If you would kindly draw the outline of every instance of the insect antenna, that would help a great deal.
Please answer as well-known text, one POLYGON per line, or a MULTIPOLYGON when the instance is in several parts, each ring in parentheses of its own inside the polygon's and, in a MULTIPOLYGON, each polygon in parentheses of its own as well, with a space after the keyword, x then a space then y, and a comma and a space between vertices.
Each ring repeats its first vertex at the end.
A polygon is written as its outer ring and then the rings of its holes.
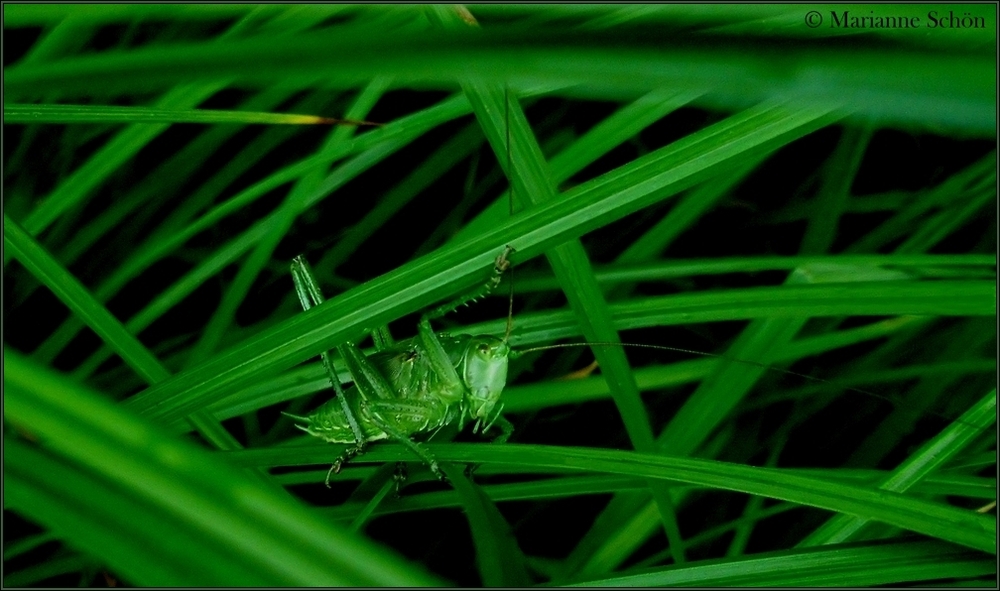
MULTIPOLYGON (((504 91, 506 152, 508 174, 513 178, 511 140, 510 121, 510 110, 509 89, 505 84, 504 91)), ((511 265, 509 271, 508 313, 503 342, 508 343, 513 327, 514 272, 511 265)), ((508 206, 510 218, 514 215, 514 189, 515 183, 511 180, 508 192, 508 206)))
MULTIPOLYGON (((767 370, 793 376, 817 383, 830 385, 843 390, 867 396, 887 402, 895 407, 901 403, 897 400, 891 397, 809 374, 793 371, 765 363, 720 354, 669 346, 634 343, 602 342, 583 342, 581 343, 566 343, 525 348, 511 351, 510 358, 515 359, 527 353, 558 349, 597 346, 610 346, 627 347, 684 353, 751 365, 767 370)), ((956 417, 929 410, 920 410, 919 414, 929 414, 945 420, 975 427, 976 426, 956 417)))

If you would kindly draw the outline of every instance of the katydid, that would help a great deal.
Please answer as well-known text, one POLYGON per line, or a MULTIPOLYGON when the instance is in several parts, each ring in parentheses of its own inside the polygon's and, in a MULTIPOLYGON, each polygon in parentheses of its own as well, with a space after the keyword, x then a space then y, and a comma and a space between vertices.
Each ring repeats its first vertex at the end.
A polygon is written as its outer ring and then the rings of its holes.
MULTIPOLYGON (((392 438, 409 447, 443 481, 444 475, 429 452, 409 437, 414 434, 432 432, 431 437, 446 425, 457 423, 461 429, 469 419, 475 421, 474 432, 487 431, 495 422, 502 432, 494 441, 505 442, 513 430, 512 424, 501 416, 502 404, 496 405, 506 383, 509 347, 506 339, 484 336, 435 334, 429 322, 493 291, 509 264, 506 257, 514 249, 508 245, 496 259, 491 277, 485 284, 423 315, 415 338, 392 345, 377 337, 375 342, 384 346, 367 358, 353 342, 347 342, 337 347, 351 374, 355 386, 345 390, 341 387, 327 355, 322 355, 337 395, 305 417, 288 415, 304 423, 295 426, 328 442, 353 444, 332 465, 326 479, 328 488, 330 474, 338 472, 347 460, 364 452, 367 443, 392 438)), ((306 310, 322 302, 323 297, 304 258, 298 257, 292 262, 292 274, 300 301, 306 310)))
MULTIPOLYGON (((509 358, 529 352, 580 346, 620 346, 680 352, 741 362, 823 383, 833 383, 824 379, 752 361, 687 349, 657 345, 625 343, 570 343, 542 346, 513 351, 508 343, 512 315, 508 312, 508 327, 503 339, 488 335, 435 333, 430 322, 493 291, 510 264, 507 257, 514 249, 508 245, 497 257, 489 279, 479 287, 425 313, 420 320, 416 337, 395 344, 378 332, 373 333, 377 352, 367 356, 350 340, 336 348, 345 362, 355 386, 343 389, 327 353, 321 355, 337 395, 305 416, 287 415, 301 423, 295 426, 311 435, 332 443, 352 444, 332 465, 327 474, 326 485, 348 460, 363 453, 368 443, 383 440, 395 440, 406 446, 443 481, 444 475, 433 456, 410 436, 430 433, 429 438, 448 425, 457 425, 460 430, 470 421, 474 421, 474 432, 487 431, 496 423, 501 432, 493 441, 503 443, 513 434, 513 425, 502 416, 503 405, 499 400, 506 383, 509 358)), ((291 267, 297 294, 306 310, 324 300, 305 259, 297 256, 291 267)), ((883 396, 841 384, 844 389, 893 402, 883 396)))

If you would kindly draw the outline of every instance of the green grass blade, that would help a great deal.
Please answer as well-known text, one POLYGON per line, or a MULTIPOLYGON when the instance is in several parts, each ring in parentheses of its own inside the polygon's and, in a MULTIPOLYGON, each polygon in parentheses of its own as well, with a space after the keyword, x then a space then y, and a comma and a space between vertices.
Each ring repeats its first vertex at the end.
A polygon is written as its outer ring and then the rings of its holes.
POLYGON ((356 85, 379 73, 403 82, 418 81, 447 89, 458 80, 476 79, 519 87, 541 80, 578 85, 596 94, 619 96, 625 91, 645 92, 655 88, 712 88, 714 94, 731 107, 791 95, 814 103, 843 102, 850 110, 893 122, 933 122, 965 128, 983 135, 992 134, 996 122, 992 81, 993 61, 989 52, 961 52, 961 56, 915 50, 873 40, 845 45, 824 45, 783 40, 707 37, 684 35, 651 38, 625 26, 607 30, 575 31, 555 30, 445 31, 433 36, 358 29, 335 37, 324 33, 302 34, 295 44, 275 46, 270 38, 157 47, 64 59, 53 63, 20 65, 5 72, 5 91, 14 98, 57 89, 67 93, 91 92, 103 87, 121 91, 147 90, 184 81, 236 76, 264 83, 280 79, 313 79, 322 76, 335 83, 356 85), (328 60, 330 55, 350 55, 350 60, 328 60))
MULTIPOLYGON (((89 197, 104 180, 157 136, 167 129, 168 125, 162 124, 131 125, 119 133, 51 193, 43 199, 22 223, 26 231, 35 236, 51 225, 60 215, 89 197)), ((225 86, 217 83, 178 88, 166 94, 156 104, 163 108, 182 108, 196 105, 225 86)))
POLYGON ((433 585, 433 581, 377 546, 316 521, 302 506, 185 442, 177 440, 125 410, 5 349, 5 418, 41 439, 44 452, 21 445, 24 461, 16 478, 19 487, 14 505, 95 551, 107 548, 105 560, 135 578, 137 584, 225 584, 238 581, 278 585, 433 585), (122 524, 136 520, 136 533, 144 533, 144 544, 96 524, 106 518, 122 524), (75 489, 57 478, 63 474, 88 491, 77 495, 66 493, 75 489), (31 463, 47 457, 46 467, 59 470, 56 475, 31 463), (118 544, 104 546, 108 536, 118 537, 118 544), (88 530, 103 539, 85 538, 88 530), (154 556, 161 549, 169 558, 154 556))
POLYGON ((65 124, 90 123, 126 123, 130 124, 147 123, 173 124, 182 123, 209 124, 243 124, 298 125, 334 124, 365 125, 371 123, 360 121, 346 120, 310 115, 257 112, 189 109, 162 109, 146 107, 129 107, 85 105, 4 104, 4 124, 54 123, 65 124))
POLYGON ((943 579, 974 577, 995 573, 995 565, 981 554, 956 546, 934 541, 912 541, 887 544, 844 545, 833 548, 770 553, 735 559, 708 560, 696 566, 666 568, 643 573, 593 580, 570 586, 638 587, 663 586, 853 586, 886 585, 943 579))
POLYGON ((89 326, 145 380, 151 384, 166 379, 170 374, 150 352, 122 326, 120 322, 97 301, 76 278, 67 271, 39 244, 24 230, 4 215, 4 242, 18 260, 42 283, 51 289, 64 304, 89 326))
POLYGON ((411 263, 279 325, 161 386, 140 395, 129 404, 142 413, 158 407, 157 415, 164 416, 211 403, 257 375, 282 370, 334 346, 365 327, 351 318, 366 318, 367 325, 378 325, 427 305, 446 294, 479 281, 505 243, 516 246, 515 260, 536 256, 553 245, 665 197, 668 190, 679 191, 706 174, 719 163, 811 131, 833 117, 828 109, 791 109, 769 106, 744 113, 705 130, 565 194, 563 198, 528 211, 476 240, 443 248, 433 255, 411 263), (725 144, 709 139, 724 133, 725 144))
POLYGON ((465 510, 476 546, 477 563, 485 586, 524 587, 530 583, 524 556, 519 548, 508 524, 490 499, 479 486, 474 484, 461 472, 462 468, 456 465, 446 465, 444 468, 460 499, 465 510))
MULTIPOLYGON (((440 461, 507 464, 523 466, 564 468, 684 482, 769 497, 885 522, 906 529, 987 552, 996 552, 996 521, 992 516, 870 488, 795 474, 787 470, 747 466, 722 462, 602 449, 514 444, 499 446, 454 443, 447 445, 427 445, 428 450, 440 461)), ((301 465, 326 462, 330 454, 329 446, 297 446, 294 450, 268 449, 222 452, 235 463, 246 466, 301 465)), ((384 445, 367 452, 362 461, 381 462, 408 460, 406 447, 384 445)))
MULTIPOLYGON (((511 169, 507 171, 520 209, 556 200, 556 191, 549 177, 548 169, 540 148, 516 99, 511 100, 502 89, 468 83, 466 93, 499 161, 507 168, 508 149, 511 169), (508 136, 512 145, 506 145, 508 136)), ((580 242, 576 240, 561 244, 545 254, 584 334, 588 341, 605 343, 619 340, 603 297, 594 277, 590 262, 580 242)), ((649 450, 652 444, 652 433, 647 416, 626 359, 620 348, 597 348, 593 351, 603 371, 633 444, 638 450, 649 450)))
MULTIPOLYGON (((996 421, 996 390, 994 389, 936 437, 928 442, 901 465, 879 485, 879 489, 897 492, 905 492, 959 453, 984 429, 996 421)), ((849 540, 853 534, 862 528, 866 522, 862 519, 844 516, 838 516, 829 521, 800 543, 800 547, 836 543, 849 540)))

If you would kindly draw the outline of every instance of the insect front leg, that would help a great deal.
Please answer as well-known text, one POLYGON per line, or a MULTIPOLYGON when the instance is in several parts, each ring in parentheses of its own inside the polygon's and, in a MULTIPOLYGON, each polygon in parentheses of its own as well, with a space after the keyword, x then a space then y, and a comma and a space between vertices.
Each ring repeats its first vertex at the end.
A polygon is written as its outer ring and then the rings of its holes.
POLYGON ((512 423, 500 414, 501 406, 492 422, 483 429, 484 433, 491 425, 495 424, 501 430, 501 434, 494 438, 492 442, 495 443, 505 443, 513 433, 514 427, 512 423))
POLYGON ((515 250, 509 244, 496 259, 492 275, 486 283, 422 315, 418 328, 418 340, 428 355, 428 360, 436 374, 441 378, 443 383, 439 396, 448 404, 459 402, 465 394, 466 388, 464 383, 458 375, 449 357, 439 340, 430 323, 432 319, 439 318, 463 305, 476 300, 488 294, 498 285, 503 274, 510 266, 507 256, 515 250))
POLYGON ((391 402, 387 401, 363 402, 366 415, 374 424, 391 438, 398 441, 407 447, 430 467, 431 471, 442 481, 447 481, 435 458, 422 446, 407 435, 406 431, 418 431, 426 429, 441 421, 444 416, 440 402, 421 401, 391 402))

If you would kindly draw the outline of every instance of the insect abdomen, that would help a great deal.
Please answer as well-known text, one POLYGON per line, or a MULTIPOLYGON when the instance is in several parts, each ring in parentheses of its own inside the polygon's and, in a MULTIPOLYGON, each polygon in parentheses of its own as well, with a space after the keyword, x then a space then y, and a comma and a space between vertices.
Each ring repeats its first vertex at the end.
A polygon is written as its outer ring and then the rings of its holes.
MULTIPOLYGON (((298 428, 312 435, 331 443, 355 443, 355 437, 339 400, 335 398, 328 401, 310 413, 307 417, 293 417, 306 423, 305 425, 295 424, 298 428)), ((360 427, 365 436, 365 440, 369 442, 388 438, 387 434, 368 421, 360 420, 360 427)), ((355 415, 360 417, 356 410, 355 415)))

